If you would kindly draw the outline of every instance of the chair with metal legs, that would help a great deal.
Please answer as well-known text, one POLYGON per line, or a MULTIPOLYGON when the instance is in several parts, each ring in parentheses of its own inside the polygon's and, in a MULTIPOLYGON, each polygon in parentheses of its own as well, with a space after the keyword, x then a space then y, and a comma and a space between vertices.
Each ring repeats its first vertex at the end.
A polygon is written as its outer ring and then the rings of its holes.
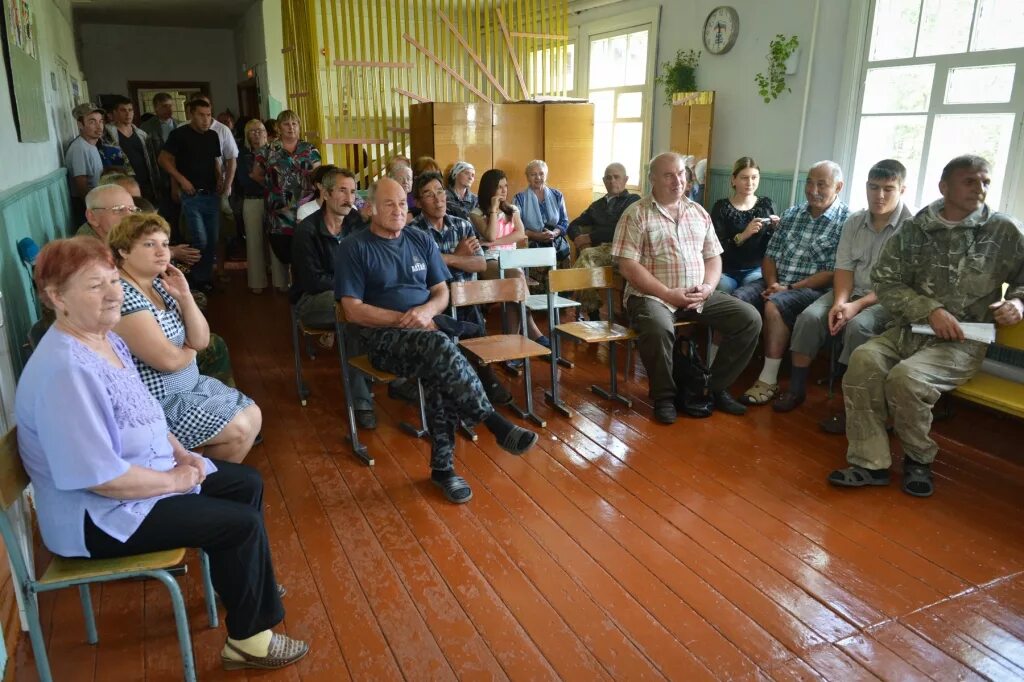
MULTIPOLYGON (((296 304, 290 304, 291 332, 297 390, 301 406, 305 407, 311 392, 304 378, 302 369, 301 350, 300 346, 303 341, 308 342, 311 337, 320 337, 335 333, 334 326, 316 327, 304 324, 298 316, 296 304)), ((315 353, 309 353, 311 359, 315 357, 315 353)))
MULTIPOLYGON (((347 321, 342 304, 338 302, 335 307, 336 312, 335 329, 347 415, 350 433, 349 438, 354 454, 365 463, 372 466, 374 462, 365 445, 359 441, 358 430, 347 368, 352 367, 375 382, 386 384, 401 378, 391 373, 376 369, 365 354, 354 357, 349 357, 346 346, 345 337, 347 321)), ((425 438, 429 436, 425 412, 425 405, 422 384, 417 378, 419 420, 421 424, 418 428, 404 421, 399 423, 399 427, 407 433, 417 438, 425 438)))
MULTIPOLYGON (((37 578, 34 568, 34 525, 27 510, 31 500, 24 495, 30 481, 18 452, 16 429, 11 429, 0 441, 0 530, 13 572, 14 584, 24 606, 27 626, 39 677, 42 682, 52 682, 52 677, 37 602, 37 594, 77 586, 82 604, 88 643, 95 645, 98 640, 89 584, 144 577, 158 580, 169 590, 186 682, 195 682, 196 674, 187 614, 180 588, 173 574, 181 572, 186 550, 181 548, 109 559, 66 558, 54 556, 41 577, 37 578)), ((216 628, 219 623, 207 555, 200 550, 200 563, 210 628, 216 628)))

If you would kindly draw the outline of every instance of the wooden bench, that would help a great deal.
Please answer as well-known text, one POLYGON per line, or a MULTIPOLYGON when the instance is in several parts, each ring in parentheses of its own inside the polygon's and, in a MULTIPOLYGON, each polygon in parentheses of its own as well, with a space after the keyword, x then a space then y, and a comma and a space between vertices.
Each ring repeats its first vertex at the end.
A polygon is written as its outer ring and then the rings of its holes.
MULTIPOLYGON (((1024 383, 1020 383, 983 371, 953 392, 954 396, 1024 419, 1024 383)), ((1010 327, 999 327, 997 330, 996 345, 1024 352, 1024 322, 1010 327)))

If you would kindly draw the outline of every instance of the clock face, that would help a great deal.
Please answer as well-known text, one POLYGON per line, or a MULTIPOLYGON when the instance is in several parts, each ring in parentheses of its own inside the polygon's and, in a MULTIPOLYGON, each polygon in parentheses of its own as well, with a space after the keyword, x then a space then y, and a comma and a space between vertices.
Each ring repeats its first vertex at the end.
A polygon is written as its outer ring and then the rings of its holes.
POLYGON ((704 25, 703 42, 707 51, 712 54, 723 54, 732 48, 737 38, 739 29, 739 18, 735 9, 727 6, 720 6, 710 12, 704 25))

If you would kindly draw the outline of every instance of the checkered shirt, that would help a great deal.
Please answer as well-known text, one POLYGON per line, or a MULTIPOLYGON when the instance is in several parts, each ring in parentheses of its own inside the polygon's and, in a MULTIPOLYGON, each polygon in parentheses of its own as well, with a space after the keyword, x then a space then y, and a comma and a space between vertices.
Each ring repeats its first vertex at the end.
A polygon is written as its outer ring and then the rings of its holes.
MULTIPOLYGON (((683 198, 679 204, 679 221, 673 220, 668 211, 654 201, 649 194, 626 209, 617 225, 612 248, 612 257, 635 260, 668 288, 687 288, 703 283, 705 274, 705 260, 720 255, 723 250, 715 232, 710 216, 701 205, 683 198)), ((646 296, 661 301, 656 297, 642 293, 627 282, 624 297, 627 301, 630 296, 646 296)), ((673 313, 676 307, 662 301, 673 313)))
MULTIPOLYGON (((425 231, 433 237, 441 254, 449 255, 454 254, 460 242, 471 236, 476 236, 475 230, 469 221, 446 213, 443 219, 443 226, 441 231, 434 229, 425 214, 421 212, 410 224, 410 225, 425 231)), ((476 273, 466 272, 454 267, 448 266, 452 277, 449 282, 471 281, 476 279, 476 273)), ((482 257, 484 252, 479 246, 476 255, 482 257)))
POLYGON ((822 215, 815 219, 810 214, 807 203, 789 208, 783 214, 778 228, 767 246, 766 256, 774 261, 779 284, 790 285, 820 272, 835 270, 836 253, 843 227, 849 213, 848 206, 837 199, 822 215))

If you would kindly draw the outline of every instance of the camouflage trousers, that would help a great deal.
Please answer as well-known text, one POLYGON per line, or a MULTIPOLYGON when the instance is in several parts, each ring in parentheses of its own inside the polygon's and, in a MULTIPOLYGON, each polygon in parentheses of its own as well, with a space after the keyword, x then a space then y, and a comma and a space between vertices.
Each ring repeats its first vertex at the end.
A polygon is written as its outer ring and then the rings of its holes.
POLYGON ((441 332, 387 328, 375 328, 362 330, 364 346, 374 367, 407 378, 421 380, 423 387, 427 425, 433 440, 430 465, 433 470, 449 471, 453 469, 453 464, 456 430, 460 421, 475 425, 494 411, 474 368, 450 338, 441 332))
MULTIPOLYGON (((581 251, 573 267, 578 268, 593 268, 611 266, 613 262, 611 251, 612 243, 606 243, 598 246, 586 248, 581 251)), ((605 302, 603 289, 589 289, 576 292, 575 297, 580 303, 583 311, 598 311, 605 302)), ((609 311, 609 319, 611 319, 611 311, 609 311)))
POLYGON ((948 392, 968 381, 980 369, 986 350, 985 345, 969 341, 963 343, 943 341, 931 336, 911 334, 909 329, 891 328, 883 334, 868 341, 854 351, 843 381, 848 446, 847 459, 850 464, 870 469, 887 469, 893 460, 885 424, 890 416, 893 420, 895 432, 906 456, 922 464, 930 464, 935 458, 939 446, 929 437, 932 421, 932 408, 943 392, 948 392))
POLYGON ((227 346, 223 338, 211 332, 208 346, 197 354, 197 365, 199 373, 217 379, 227 386, 234 388, 236 387, 227 346))

